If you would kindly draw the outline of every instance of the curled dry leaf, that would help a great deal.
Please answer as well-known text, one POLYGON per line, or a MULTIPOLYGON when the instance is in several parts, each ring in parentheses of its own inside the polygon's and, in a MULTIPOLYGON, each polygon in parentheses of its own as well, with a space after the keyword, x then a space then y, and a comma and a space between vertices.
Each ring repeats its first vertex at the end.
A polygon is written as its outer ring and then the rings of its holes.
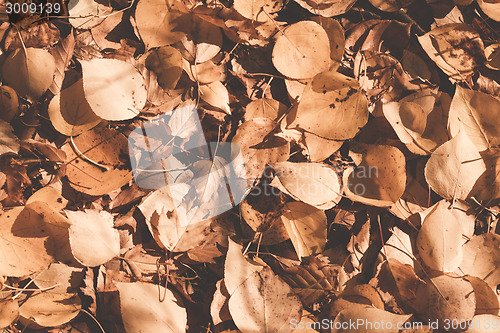
POLYGON ((477 180, 486 169, 485 164, 473 142, 469 139, 463 128, 456 136, 436 149, 432 154, 425 167, 425 177, 429 185, 437 194, 446 199, 466 199, 474 193, 471 193, 477 180))
POLYGON ((180 2, 173 0, 142 0, 138 2, 135 14, 135 20, 139 34, 145 45, 148 50, 153 48, 172 44, 178 42, 185 36, 190 24, 188 17, 184 12, 185 10, 180 2))
POLYGON ((53 81, 49 89, 54 95, 58 95, 61 90, 64 78, 65 78, 65 72, 70 62, 73 55, 76 43, 75 38, 73 32, 70 32, 67 37, 61 40, 50 52, 53 56, 55 60, 56 69, 53 81))
POLYGON ((145 64, 147 68, 155 73, 159 84, 164 89, 174 89, 182 74, 183 62, 181 53, 176 49, 170 46, 164 46, 157 49, 151 50, 146 57, 145 64))
POLYGON ((471 238, 470 241, 463 246, 463 259, 460 265, 460 269, 466 274, 477 277, 484 280, 492 288, 496 289, 496 287, 500 282, 500 236, 496 234, 488 233, 487 234, 477 235, 471 238))
POLYGON ((397 333, 399 330, 398 326, 407 321, 412 315, 399 315, 369 306, 361 308, 348 308, 340 312, 336 317, 333 324, 334 329, 330 332, 341 333, 354 333, 359 332, 370 333, 374 333, 383 331, 385 333, 397 333), (384 321, 384 329, 374 328, 375 327, 374 323, 380 323, 384 321), (346 321, 347 323, 354 322, 360 322, 364 324, 354 326, 350 325, 345 325, 346 321), (340 330, 336 328, 340 326, 340 330))
POLYGON ((352 200, 361 202, 370 205, 382 207, 394 204, 404 194, 406 183, 406 174, 405 170, 406 164, 403 153, 396 147, 381 145, 359 144, 351 149, 350 155, 356 164, 356 168, 350 168, 344 172, 343 177, 344 191, 347 197, 352 200))
POLYGON ((113 228, 113 216, 109 213, 105 211, 99 212, 95 210, 76 211, 70 211, 66 210, 65 212, 71 223, 69 230, 69 237, 71 246, 71 250, 75 258, 84 266, 93 267, 104 264, 116 256, 120 254, 120 237, 118 231, 113 228))
POLYGON ((80 297, 74 293, 59 293, 43 292, 29 297, 20 307, 19 311, 21 319, 25 326, 29 326, 34 325, 34 327, 40 326, 45 327, 52 327, 64 324, 75 318, 79 313, 82 307, 80 297))
POLYGON ((20 146, 18 138, 14 135, 13 130, 10 124, 0 118, 0 155, 8 153, 12 153, 16 154, 19 152, 20 146))
POLYGON ((213 295, 213 299, 211 303, 210 310, 211 317, 214 324, 216 326, 221 323, 227 321, 232 320, 231 316, 229 312, 228 303, 229 295, 224 283, 224 279, 220 279, 222 280, 217 281, 216 288, 217 288, 213 295))
POLYGON ((492 19, 498 22, 500 22, 500 2, 497 0, 478 0, 477 2, 483 12, 487 15, 492 19))
POLYGON ((231 110, 229 106, 229 95, 226 87, 219 81, 215 81, 205 85, 201 85, 199 88, 200 97, 206 102, 211 105, 224 111, 228 114, 231 114, 231 110))
POLYGON ((291 25, 284 30, 283 34, 278 35, 272 54, 272 60, 274 65, 278 71, 289 78, 298 79, 305 79, 310 78, 328 69, 330 62, 330 46, 327 33, 320 25, 312 21, 302 21, 291 25))
POLYGON ((76 136, 94 127, 103 120, 93 112, 85 97, 83 86, 83 80, 81 79, 69 87, 63 90, 52 99, 49 105, 48 112, 51 122, 55 129, 62 134, 69 136, 76 136))
POLYGON ((19 101, 18 96, 15 90, 8 86, 4 85, 0 87, 0 119, 7 121, 5 122, 10 122, 14 118, 17 113, 19 105, 19 101))
POLYGON ((245 170, 241 174, 246 174, 246 178, 249 184, 253 184, 253 182, 261 177, 266 165, 287 160, 290 152, 290 143, 283 138, 272 134, 277 124, 273 120, 266 118, 256 118, 246 122, 238 128, 236 134, 233 138, 232 143, 238 145, 241 151, 245 164, 245 170))
POLYGON ((457 80, 464 80, 464 77, 471 75, 476 67, 482 64, 485 59, 483 42, 478 33, 468 25, 460 23, 458 24, 448 24, 434 29, 422 36, 418 37, 419 42, 430 58, 451 78, 457 80))
POLYGON ((464 211, 450 207, 450 203, 442 199, 439 203, 428 209, 428 212, 423 221, 417 239, 417 249, 424 263, 432 269, 443 272, 452 272, 459 266, 462 260, 462 239, 463 229, 462 224, 470 224, 474 229, 474 216, 467 215, 464 211))
POLYGON ((474 316, 476 305, 475 295, 471 283, 464 278, 446 275, 442 275, 431 279, 428 283, 420 285, 417 290, 416 308, 419 318, 426 322, 438 322, 439 328, 443 329, 446 321, 465 322, 469 320, 474 316))
POLYGON ((128 283, 115 282, 120 298, 120 308, 126 333, 134 333, 138 332, 151 333, 155 332, 176 333, 185 332, 187 321, 187 314, 181 299, 177 297, 168 289, 166 289, 162 286, 149 283, 140 282, 128 283))
POLYGON ((126 62, 114 59, 95 59, 88 61, 81 61, 83 77, 83 85, 86 99, 95 114, 100 117, 106 120, 126 120, 135 117, 145 105, 147 98, 147 94, 144 79, 140 73, 130 64, 126 62))
POLYGON ((500 119, 500 100, 488 94, 478 91, 474 91, 457 86, 455 93, 450 106, 449 119, 448 125, 451 136, 455 137, 462 127, 468 137, 474 144, 479 152, 483 151, 491 147, 500 145, 500 124, 497 119, 500 119))
POLYGON ((290 324, 291 321, 300 322, 302 311, 302 305, 299 298, 283 280, 273 273, 271 269, 267 267, 259 271, 253 272, 231 295, 229 299, 229 311, 238 329, 243 333, 278 332, 283 333, 292 331, 290 324))
POLYGON ((121 133, 115 130, 106 128, 95 128, 82 134, 74 139, 74 148, 70 142, 63 146, 62 149, 66 154, 66 175, 71 187, 80 192, 93 196, 97 196, 107 194, 115 190, 128 183, 133 177, 130 167, 128 157, 128 145, 127 138, 121 133), (75 146, 79 151, 74 151, 75 146))
POLYGON ((409 95, 397 102, 391 102, 383 104, 382 109, 385 117, 389 122, 401 141, 413 152, 417 154, 428 154, 440 145, 448 140, 446 124, 447 120, 446 105, 443 105, 443 98, 449 97, 445 94, 441 94, 437 95, 434 90, 428 89, 409 95))
POLYGON ((283 214, 281 218, 289 235, 299 259, 319 253, 323 251, 326 242, 327 230, 327 221, 325 213, 321 210, 307 204, 300 202, 290 202, 285 205, 283 214))
POLYGON ((56 67, 54 58, 51 54, 44 50, 36 48, 28 48, 26 49, 18 48, 11 53, 4 62, 2 68, 2 74, 4 82, 16 90, 17 94, 32 100, 35 100, 42 96, 52 83, 56 67))
POLYGON ((335 171, 330 167, 326 165, 318 163, 302 163, 280 162, 271 165, 276 172, 277 177, 273 180, 272 185, 291 196, 296 200, 301 201, 307 204, 314 206, 319 209, 329 209, 334 207, 341 199, 341 192, 340 181, 335 171))
POLYGON ((366 97, 359 89, 359 85, 356 80, 333 71, 328 71, 316 75, 311 82, 307 84, 297 109, 291 111, 287 117, 287 128, 299 128, 324 138, 335 140, 344 140, 354 137, 359 131, 368 121, 368 110, 366 97))
POLYGON ((494 70, 500 70, 500 43, 495 43, 497 44, 492 44, 485 48, 486 64, 487 67, 494 70))

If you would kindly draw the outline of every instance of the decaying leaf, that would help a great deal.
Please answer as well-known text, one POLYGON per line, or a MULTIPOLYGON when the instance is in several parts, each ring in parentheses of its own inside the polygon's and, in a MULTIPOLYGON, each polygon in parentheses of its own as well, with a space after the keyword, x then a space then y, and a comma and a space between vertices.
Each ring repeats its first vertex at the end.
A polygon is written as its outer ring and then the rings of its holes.
POLYGON ((224 111, 228 114, 231 114, 231 110, 229 106, 229 97, 228 92, 225 86, 219 81, 214 81, 214 82, 204 85, 199 86, 200 96, 207 103, 224 111))
POLYGON ((229 295, 232 295, 253 273, 263 271, 263 266, 251 262, 244 257, 242 253, 242 246, 229 239, 229 245, 224 266, 224 276, 225 278, 224 283, 229 295))
POLYGON ((145 61, 145 64, 147 68, 155 73, 157 77, 158 83, 163 89, 174 89, 182 74, 183 62, 181 53, 176 49, 170 46, 165 46, 150 51, 145 61))
POLYGON ((459 23, 457 24, 448 24, 437 28, 418 38, 421 45, 428 55, 447 75, 456 80, 464 80, 464 78, 472 74, 475 68, 484 62, 484 48, 483 43, 479 35, 476 31, 466 24, 459 23))

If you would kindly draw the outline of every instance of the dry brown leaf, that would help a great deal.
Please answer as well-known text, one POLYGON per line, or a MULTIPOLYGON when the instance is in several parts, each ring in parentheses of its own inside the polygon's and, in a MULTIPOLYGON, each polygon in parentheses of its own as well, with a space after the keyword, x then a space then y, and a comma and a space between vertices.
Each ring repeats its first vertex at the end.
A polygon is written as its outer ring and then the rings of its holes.
POLYGON ((95 114, 100 117, 107 120, 126 120, 135 117, 145 105, 147 97, 147 91, 145 85, 144 79, 138 71, 130 64, 126 62, 114 59, 94 59, 89 61, 81 61, 83 77, 83 86, 86 99, 95 114))
POLYGON ((459 23, 460 24, 448 24, 434 29, 422 36, 418 37, 419 42, 430 58, 451 78, 459 81, 472 74, 474 69, 483 63, 485 58, 483 43, 478 33, 468 25, 459 23))
POLYGON ((433 152, 425 167, 425 177, 429 185, 437 194, 446 199, 466 199, 475 193, 471 192, 477 180, 486 169, 485 164, 473 143, 468 137, 463 128, 454 138, 440 146, 433 152))
POLYGON ((476 299, 476 304, 475 315, 483 314, 487 314, 498 315, 500 308, 498 297, 493 289, 483 280, 479 278, 471 276, 467 276, 467 279, 471 284, 473 288, 476 299))
POLYGON ((291 202, 286 204, 285 203, 283 215, 280 217, 289 235, 299 259, 322 252, 326 243, 327 229, 327 221, 324 212, 310 205, 300 202, 291 202))
POLYGON ((16 207, 3 213, 0 217, 0 227, 2 231, 2 237, 0 241, 0 271, 2 276, 14 276, 18 277, 31 274, 46 268, 54 259, 50 254, 52 250, 51 245, 47 240, 49 233, 46 229, 44 221, 39 218, 35 211, 29 209, 24 207, 16 207))
POLYGON ((231 295, 229 299, 229 310, 238 329, 243 333, 278 332, 291 332, 290 321, 299 322, 302 314, 302 305, 299 298, 285 282, 280 278, 269 268, 265 268, 260 271, 253 272, 231 295))
POLYGON ((287 160, 290 152, 290 143, 281 137, 271 134, 277 125, 273 120, 266 118, 256 118, 246 122, 238 128, 236 134, 233 138, 232 143, 238 145, 241 151, 245 164, 245 170, 235 171, 245 176, 249 184, 253 184, 253 182, 261 177, 266 165, 287 160))
POLYGON ((187 15, 183 11, 185 10, 179 2, 171 0, 141 0, 137 5, 135 13, 135 19, 137 26, 137 30, 147 49, 169 45, 180 41, 186 34, 189 28, 189 20, 187 15))
POLYGON ((170 46, 166 46, 154 49, 149 52, 145 60, 145 64, 148 69, 155 73, 159 84, 164 89, 174 89, 181 76, 183 67, 183 62, 181 53, 176 49, 170 46))
POLYGON ((388 12, 394 12, 400 10, 401 8, 409 6, 410 4, 414 2, 414 0, 388 0, 390 1, 384 0, 370 0, 370 3, 374 6, 380 10, 388 12))
POLYGON ((75 258, 84 266, 93 267, 104 264, 116 256, 120 255, 120 240, 118 230, 113 228, 113 216, 106 211, 87 210, 83 211, 72 211, 66 210, 65 212, 71 223, 69 230, 69 238, 71 246, 71 250, 75 258))
POLYGON ((450 107, 448 127, 451 136, 454 137, 458 134, 461 128, 463 128, 468 137, 474 144, 479 152, 483 151, 491 147, 500 145, 500 124, 497 119, 500 119, 500 100, 492 96, 479 91, 474 91, 457 86, 450 107))
POLYGON ((103 119, 95 114, 86 99, 83 87, 83 80, 81 79, 69 87, 63 90, 58 94, 54 96, 49 105, 48 112, 51 122, 55 129, 62 134, 69 136, 76 136, 97 126, 103 119))
POLYGON ((19 311, 22 322, 27 326, 35 325, 34 327, 40 326, 45 327, 52 327, 64 324, 70 321, 78 315, 82 307, 80 297, 74 293, 59 293, 43 292, 29 297, 20 307, 19 311))
POLYGON ((382 207, 392 205, 403 195, 406 184, 405 159, 403 153, 396 147, 380 145, 360 144, 351 148, 350 155, 356 164, 356 168, 350 168, 344 172, 343 177, 344 191, 347 197, 352 200, 361 202, 369 205, 373 205, 382 207))
POLYGON ((284 30, 283 34, 279 34, 273 49, 272 60, 274 65, 278 71, 289 78, 298 79, 304 79, 311 78, 317 74, 328 69, 330 62, 330 45, 327 34, 323 28, 318 24, 312 21, 302 21, 291 25, 284 30))
POLYGON ((324 138, 335 140, 344 140, 354 137, 366 123, 368 119, 367 99, 359 89, 359 85, 356 80, 343 75, 337 72, 329 71, 318 74, 314 77, 311 83, 306 86, 297 109, 291 111, 287 117, 287 128, 299 128, 324 138))
POLYGON ((463 246, 463 259, 460 265, 460 269, 466 274, 477 277, 484 280, 491 288, 495 288, 500 282, 500 255, 499 251, 500 247, 500 236, 496 234, 488 233, 487 234, 477 235, 471 238, 470 241, 463 246))
POLYGON ((185 59, 192 63, 202 63, 210 60, 218 54, 221 49, 222 43, 222 33, 219 27, 206 21, 193 16, 190 23, 190 32, 180 40, 177 44, 182 55, 185 59))
POLYGON ((56 67, 55 60, 53 56, 45 50, 33 48, 27 48, 25 52, 23 48, 18 48, 11 53, 4 62, 2 68, 2 74, 4 82, 16 90, 17 94, 29 98, 27 99, 35 100, 42 96, 52 83, 56 67))
POLYGON ((211 105, 222 110, 228 114, 231 114, 231 110, 229 106, 229 95, 226 87, 219 81, 215 81, 205 85, 201 85, 199 88, 200 97, 206 102, 211 105))
POLYGON ((233 7, 239 14, 248 19, 253 21, 262 22, 268 21, 270 18, 270 14, 280 10, 283 5, 283 0, 254 0, 250 1, 244 0, 235 0, 233 7))
POLYGON ((472 225, 472 231, 474 227, 474 216, 468 216, 463 211, 450 207, 450 203, 442 200, 438 203, 427 210, 429 211, 423 220, 422 225, 417 238, 417 246, 418 252, 424 263, 432 269, 443 272, 453 272, 460 264, 462 260, 462 238, 463 230, 462 223, 467 223, 472 225))
POLYGON ((66 154, 67 158, 66 175, 70 183, 71 187, 78 191, 89 195, 96 196, 107 194, 114 190, 118 189, 129 182, 133 176, 129 168, 128 151, 128 145, 127 138, 121 133, 115 130, 104 128, 95 128, 82 134, 74 139, 75 146, 81 152, 75 152, 74 147, 69 143, 63 146, 62 149, 66 154), (102 165, 98 166, 91 162, 89 159, 102 165))
POLYGON ((4 300, 0 301, 0 328, 6 328, 12 324, 18 319, 19 315, 19 305, 17 300, 9 299, 4 300))
POLYGON ((77 29, 89 29, 96 26, 104 20, 103 15, 107 8, 103 6, 93 0, 70 0, 68 3, 68 9, 70 17, 69 21, 72 26, 77 29))
POLYGON ((54 76, 54 79, 49 89, 55 96, 61 91, 66 69, 69 64, 74 52, 75 46, 75 38, 73 32, 70 32, 67 37, 59 42, 50 52, 53 56, 55 61, 56 69, 54 76))
POLYGON ((243 118, 247 121, 256 118, 269 118, 274 120, 285 113, 287 109, 285 105, 280 102, 276 100, 266 98, 263 98, 252 101, 246 107, 246 111, 243 118))
POLYGON ((263 266, 252 262, 248 260, 243 256, 242 251, 243 247, 229 238, 229 245, 224 266, 224 283, 229 295, 232 295, 253 273, 262 271, 264 267, 263 266))
POLYGON ((277 176, 271 184, 291 196, 296 200, 301 201, 307 204, 314 206, 319 209, 329 209, 337 205, 341 198, 341 190, 339 177, 333 169, 325 164, 315 163, 302 163, 280 162, 271 165, 276 172, 277 176))
POLYGON ((221 79, 222 73, 222 68, 216 65, 211 61, 207 61, 202 63, 196 64, 190 64, 187 60, 183 59, 183 68, 186 72, 191 80, 198 83, 203 84, 208 84, 221 79))
POLYGON ((8 153, 12 153, 17 154, 20 148, 19 139, 14 135, 13 130, 10 124, 0 118, 0 155, 8 153))
POLYGON ((313 17, 312 20, 321 25, 324 29, 328 36, 330 44, 330 58, 333 62, 332 66, 329 70, 333 70, 339 66, 341 62, 344 53, 345 41, 345 33, 343 28, 339 22, 335 19, 328 17, 313 17))
POLYGON ((492 19, 498 22, 500 21, 500 2, 497 0, 478 0, 477 2, 483 12, 487 15, 492 19))
POLYGON ((127 283, 115 282, 120 298, 120 308, 126 333, 134 333, 138 332, 151 333, 156 332, 175 333, 186 332, 187 316, 186 310, 183 306, 182 300, 177 297, 168 289, 166 289, 162 286, 141 282, 127 283))
POLYGON ((444 275, 430 279, 428 283, 420 285, 417 290, 417 296, 416 303, 417 313, 424 322, 437 322, 440 329, 444 328, 447 322, 454 321, 460 323, 468 321, 474 316, 476 305, 475 295, 471 284, 466 278, 444 275))

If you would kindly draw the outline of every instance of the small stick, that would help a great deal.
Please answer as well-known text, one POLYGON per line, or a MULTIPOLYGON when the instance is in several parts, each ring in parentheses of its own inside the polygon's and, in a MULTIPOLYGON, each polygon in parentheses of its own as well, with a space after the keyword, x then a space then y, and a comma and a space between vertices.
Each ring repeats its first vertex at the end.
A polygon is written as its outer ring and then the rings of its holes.
POLYGON ((88 157, 79 150, 74 142, 73 138, 74 137, 70 136, 70 141, 73 148, 81 158, 85 159, 88 162, 104 170, 105 171, 109 171, 109 167, 94 161, 88 157))

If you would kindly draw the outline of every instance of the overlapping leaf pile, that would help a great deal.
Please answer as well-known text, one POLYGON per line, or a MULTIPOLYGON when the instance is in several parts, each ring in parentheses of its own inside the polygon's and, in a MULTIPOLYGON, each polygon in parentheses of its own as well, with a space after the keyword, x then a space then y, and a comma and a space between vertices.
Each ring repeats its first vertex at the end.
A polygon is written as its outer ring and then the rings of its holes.
POLYGON ((43 16, 8 15, 1 0, 0 175, 2 213, 0 217, 0 327, 11 333, 41 329, 51 332, 317 332, 412 332, 449 331, 498 332, 500 304, 496 286, 500 285, 500 84, 500 4, 497 0, 405 1, 272 0, 196 1, 169 0, 107 1, 81 0, 64 5, 64 16, 50 20, 43 16), (234 171, 248 191, 243 201, 222 214, 209 203, 228 185, 221 181, 228 173, 224 157, 190 159, 198 132, 196 117, 184 111, 195 104, 207 142, 237 144, 244 164, 234 171), (146 170, 132 170, 130 161, 144 156, 130 156, 129 144, 146 145, 152 160, 162 160, 146 170), (163 131, 141 139, 135 130, 162 117, 167 116, 163 131), (206 173, 190 189, 193 172, 206 173), (170 176, 176 186, 156 186, 170 176), (172 142, 187 158, 174 157, 172 142), (350 322, 372 324, 351 328, 350 322), (164 162, 177 171, 166 173, 164 162), (148 180, 148 175, 146 171, 161 175, 148 180))

